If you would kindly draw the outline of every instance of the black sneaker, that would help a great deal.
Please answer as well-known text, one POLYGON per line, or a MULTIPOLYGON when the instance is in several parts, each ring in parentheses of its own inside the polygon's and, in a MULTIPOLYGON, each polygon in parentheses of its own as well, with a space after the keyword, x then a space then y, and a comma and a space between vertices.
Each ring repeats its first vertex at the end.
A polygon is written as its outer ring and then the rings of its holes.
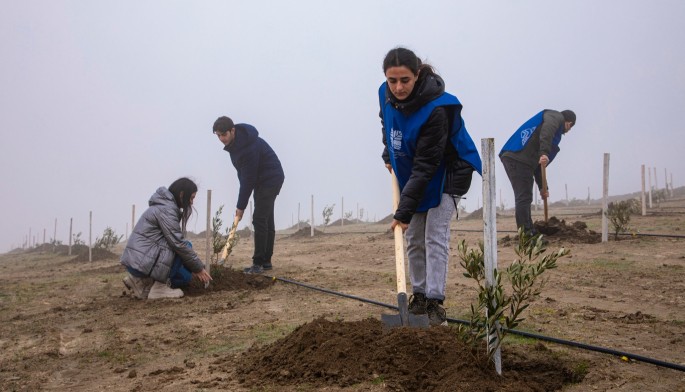
POLYGON ((409 298, 409 302, 408 309, 410 313, 418 315, 422 314, 426 314, 426 299, 425 294, 421 293, 415 293, 409 298))
POLYGON ((253 265, 249 267, 243 269, 243 272, 246 274, 262 274, 264 271, 263 267, 258 265, 253 265))
POLYGON ((427 315, 428 313, 429 322, 431 326, 436 326, 440 325, 447 326, 448 324, 446 318, 446 312, 437 299, 427 299, 426 310, 427 315))
POLYGON ((262 267, 264 271, 269 271, 273 269, 272 264, 270 263, 266 264, 265 263, 262 267))

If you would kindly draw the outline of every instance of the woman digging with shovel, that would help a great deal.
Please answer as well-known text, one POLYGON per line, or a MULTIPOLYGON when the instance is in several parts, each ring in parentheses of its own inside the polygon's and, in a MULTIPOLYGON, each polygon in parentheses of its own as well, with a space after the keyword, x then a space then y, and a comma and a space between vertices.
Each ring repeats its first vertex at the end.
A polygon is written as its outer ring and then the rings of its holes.
POLYGON ((401 194, 391 227, 400 226, 405 233, 409 263, 409 272, 413 295, 409 299, 408 312, 415 315, 427 314, 431 325, 446 325, 446 314, 443 305, 448 266, 451 219, 461 198, 469 189, 473 171, 481 172, 481 161, 476 148, 464 125, 461 115, 462 105, 456 97, 445 92, 444 81, 429 64, 424 64, 411 50, 399 47, 389 51, 383 62, 383 69, 386 79, 379 89, 380 110, 385 148, 382 155, 386 167, 397 178, 401 194))

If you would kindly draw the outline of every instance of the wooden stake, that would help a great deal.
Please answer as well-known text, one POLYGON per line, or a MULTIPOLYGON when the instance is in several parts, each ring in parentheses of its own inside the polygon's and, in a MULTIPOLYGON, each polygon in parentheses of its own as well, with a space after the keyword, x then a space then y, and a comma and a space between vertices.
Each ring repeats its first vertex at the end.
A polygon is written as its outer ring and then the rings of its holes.
MULTIPOLYGON (((482 176, 483 192, 483 213, 484 235, 484 256, 486 285, 491 288, 495 283, 494 272, 497 267, 497 240, 496 217, 496 194, 495 171, 495 158, 494 139, 488 138, 486 139, 481 139, 483 160, 482 176)), ((494 353, 493 357, 496 372, 500 375, 502 374, 501 351, 499 347, 494 353)), ((491 339, 491 335, 487 336, 488 346, 491 339)), ((501 326, 497 325, 497 329, 501 326)))
POLYGON ((604 153, 603 184, 603 197, 602 220, 602 242, 608 242, 608 221, 607 217, 608 211, 608 204, 609 182, 609 163, 610 153, 604 153))
POLYGON ((89 214, 89 262, 92 262, 92 211, 90 211, 89 214))
POLYGON ((72 252, 72 239, 73 233, 72 235, 73 225, 73 218, 70 218, 69 238, 68 255, 71 256, 72 252))
POLYGON ((646 203, 645 182, 645 166, 643 163, 641 166, 641 214, 642 216, 646 216, 646 203))
POLYGON ((311 198, 311 222, 310 227, 311 237, 315 236, 314 235, 314 197, 312 193, 311 198))
MULTIPOLYGON (((206 218, 207 218, 206 225, 206 235, 205 258, 205 267, 208 274, 210 274, 211 266, 211 253, 210 255, 211 247, 211 196, 212 192, 210 188, 207 191, 207 207, 206 218)), ((207 284, 204 285, 207 287, 207 284)))
POLYGON ((648 166, 647 170, 648 178, 648 183, 649 187, 648 189, 649 207, 650 209, 653 208, 652 199, 652 187, 651 174, 651 170, 648 166))

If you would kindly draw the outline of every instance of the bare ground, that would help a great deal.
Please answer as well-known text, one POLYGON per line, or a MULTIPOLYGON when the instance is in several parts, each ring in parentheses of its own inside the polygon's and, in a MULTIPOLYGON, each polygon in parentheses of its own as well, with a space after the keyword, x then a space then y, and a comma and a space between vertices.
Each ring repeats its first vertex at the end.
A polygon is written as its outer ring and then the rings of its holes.
MULTIPOLYGON (((214 266, 215 281, 207 290, 195 283, 181 300, 140 301, 128 296, 122 283, 123 271, 116 256, 98 255, 92 263, 80 256, 56 255, 50 250, 0 255, 0 390, 138 391, 149 390, 189 391, 220 390, 243 391, 451 391, 458 390, 481 391, 685 391, 685 372, 606 354, 511 336, 505 340, 503 350, 503 376, 497 376, 480 351, 470 350, 455 338, 454 326, 425 329, 383 329, 379 319, 389 309, 267 278, 243 275, 236 270, 250 263, 251 239, 242 238, 225 267, 214 266)), ((567 223, 562 229, 567 237, 550 235, 550 248, 569 247, 572 255, 559 261, 559 268, 548 272, 549 282, 542 294, 528 309, 522 331, 613 349, 685 366, 685 239, 662 237, 628 237, 602 244, 579 241, 565 229, 581 221, 588 226, 581 230, 600 232, 600 216, 587 209, 551 209, 551 213, 567 223)), ((291 231, 279 233, 272 275, 388 304, 396 303, 392 236, 387 233, 387 225, 352 224, 316 232, 314 237, 291 231)), ((456 242, 464 238, 473 247, 482 237, 482 223, 477 219, 454 222, 446 305, 449 318, 468 319, 470 303, 475 300, 474 284, 463 276, 456 253, 456 242)), ((685 201, 676 201, 670 208, 654 209, 647 217, 633 216, 632 227, 640 232, 682 234, 685 201)), ((499 239, 513 235, 513 217, 505 212, 498 219, 499 239)), ((504 243, 498 250, 498 265, 504 269, 514 258, 513 246, 504 243)), ((197 240, 196 250, 205 246, 197 240)))

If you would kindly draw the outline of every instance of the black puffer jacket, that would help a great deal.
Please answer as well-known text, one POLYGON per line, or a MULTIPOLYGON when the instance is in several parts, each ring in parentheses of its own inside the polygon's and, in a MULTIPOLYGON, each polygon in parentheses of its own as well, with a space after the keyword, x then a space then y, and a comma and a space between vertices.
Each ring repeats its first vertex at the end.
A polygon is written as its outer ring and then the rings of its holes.
MULTIPOLYGON (((431 114, 426 122, 422 127, 418 138, 410 177, 402 192, 398 208, 393 218, 404 223, 409 223, 419 204, 427 186, 431 179, 435 174, 440 164, 444 160, 447 169, 444 193, 459 195, 465 194, 470 186, 473 169, 469 164, 460 159, 453 145, 449 141, 449 129, 454 118, 461 125, 461 105, 449 107, 437 107, 431 114)), ((420 75, 410 96, 405 101, 399 101, 391 94, 390 89, 386 89, 386 99, 397 109, 406 115, 413 113, 429 102, 437 98, 445 92, 444 82, 439 75, 424 71, 420 75)), ((386 164, 390 163, 385 134, 385 129, 382 129, 384 149, 382 157, 386 164)), ((382 123, 382 113, 380 113, 382 123)))

